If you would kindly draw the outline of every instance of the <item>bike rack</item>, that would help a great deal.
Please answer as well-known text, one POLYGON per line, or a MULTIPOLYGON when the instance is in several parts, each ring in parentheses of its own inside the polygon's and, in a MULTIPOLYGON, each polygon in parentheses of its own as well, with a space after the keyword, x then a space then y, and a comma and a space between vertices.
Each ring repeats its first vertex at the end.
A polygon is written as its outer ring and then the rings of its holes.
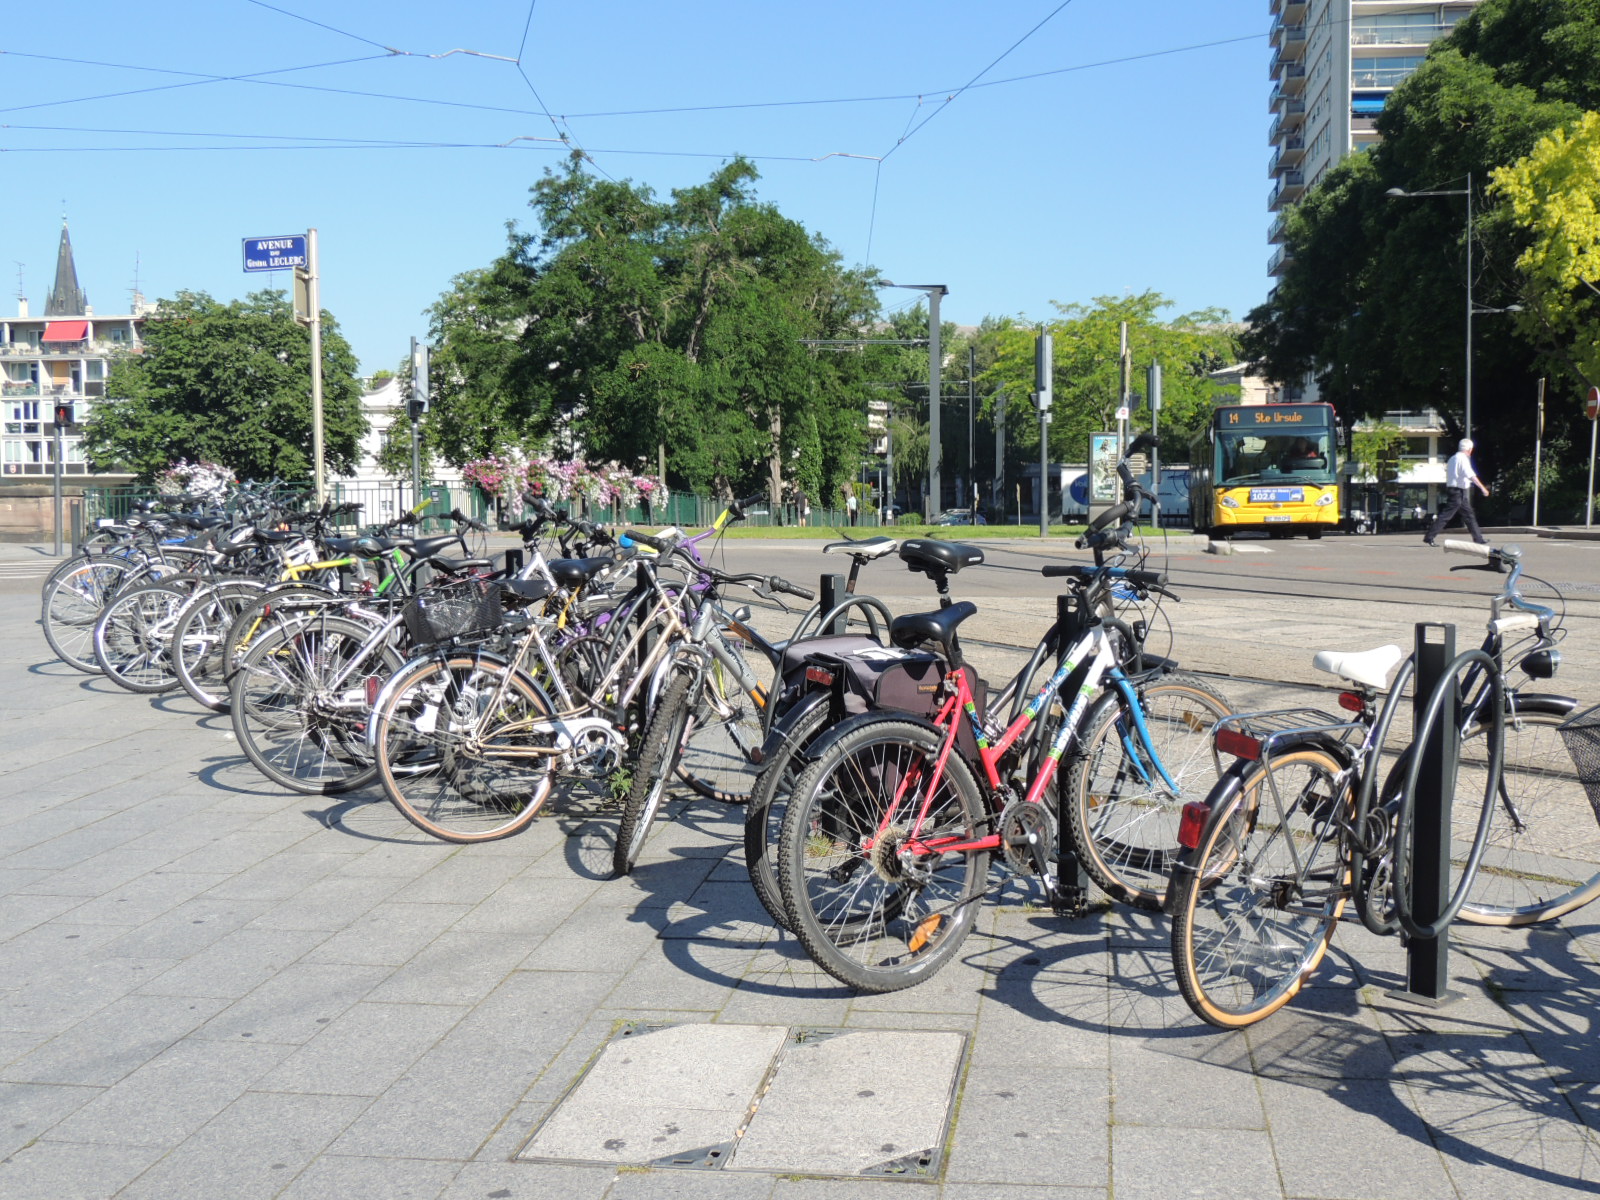
MULTIPOLYGON (((1090 879, 1078 855, 1069 830, 1069 790, 1064 777, 1059 774, 1056 788, 1058 835, 1057 868, 1051 902, 1052 911, 1055 916, 1077 919, 1087 915, 1090 879)), ((1056 663, 1058 670, 1065 657, 1065 652, 1074 640, 1068 631, 1076 628, 1081 621, 1074 594, 1066 593, 1057 596, 1057 649, 1056 663)), ((1062 690, 1065 695, 1074 695, 1082 679, 1077 673, 1066 682, 1062 690)), ((1074 753, 1082 753, 1082 745, 1074 745, 1074 753)), ((1087 670, 1087 664, 1079 668, 1080 672, 1087 670)))
MULTIPOLYGON (((820 576, 819 597, 819 612, 825 614, 832 612, 846 596, 846 582, 844 576, 837 574, 824 574, 820 576)), ((827 629, 819 629, 819 633, 825 635, 839 635, 846 632, 846 615, 841 613, 832 620, 827 629)))
MULTIPOLYGON (((1413 700, 1414 728, 1420 724, 1437 688, 1448 688, 1427 743, 1418 748, 1421 759, 1414 807, 1415 831, 1413 836, 1412 911, 1420 924, 1436 922, 1450 901, 1450 836, 1453 789, 1445 785, 1457 777, 1459 746, 1454 676, 1445 670, 1455 659, 1455 625, 1421 622, 1415 626, 1416 677, 1413 700)), ((1391 991, 1390 996, 1436 1007, 1460 997, 1448 988, 1448 930, 1435 939, 1407 939, 1407 987, 1391 991)))

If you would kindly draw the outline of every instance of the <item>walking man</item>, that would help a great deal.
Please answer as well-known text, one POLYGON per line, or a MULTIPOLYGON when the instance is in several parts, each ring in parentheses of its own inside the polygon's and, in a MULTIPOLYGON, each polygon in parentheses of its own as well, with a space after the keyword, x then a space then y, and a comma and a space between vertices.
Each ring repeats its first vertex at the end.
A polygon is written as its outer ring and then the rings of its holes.
POLYGON ((1487 498, 1489 490, 1478 477, 1471 463, 1471 455, 1475 445, 1469 437, 1460 441, 1457 453, 1448 460, 1446 484, 1448 499, 1424 535, 1425 544, 1433 547, 1437 535, 1459 514, 1474 542, 1480 544, 1487 544, 1475 517, 1470 488, 1476 486, 1487 498))

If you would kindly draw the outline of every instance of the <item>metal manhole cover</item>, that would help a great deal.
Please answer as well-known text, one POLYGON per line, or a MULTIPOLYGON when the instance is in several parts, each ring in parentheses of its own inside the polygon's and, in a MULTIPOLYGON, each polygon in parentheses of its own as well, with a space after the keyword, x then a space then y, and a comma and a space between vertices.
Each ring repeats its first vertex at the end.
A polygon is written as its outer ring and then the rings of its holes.
POLYGON ((825 1030, 779 1026, 678 1025, 627 1027, 614 1037, 537 1129, 518 1158, 529 1160, 840 1176, 869 1176, 936 1181, 968 1035, 959 1031, 825 1030))

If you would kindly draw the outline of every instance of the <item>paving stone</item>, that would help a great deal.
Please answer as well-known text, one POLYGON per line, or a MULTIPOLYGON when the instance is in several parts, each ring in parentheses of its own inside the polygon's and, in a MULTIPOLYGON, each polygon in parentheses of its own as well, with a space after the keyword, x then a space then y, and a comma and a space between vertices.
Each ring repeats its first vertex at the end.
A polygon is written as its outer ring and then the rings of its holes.
POLYGON ((402 966, 396 969, 368 995, 370 1000, 409 1003, 474 1004, 491 994, 528 955, 527 941, 514 935, 461 931, 458 923, 428 944, 402 966))
POLYGON ((153 995, 239 997, 272 978, 318 945, 328 936, 320 931, 275 930, 243 928, 233 931, 172 969, 142 985, 139 991, 153 995))
POLYGON ((1198 1039, 1176 1039, 1138 1044, 1115 1042, 1111 1049, 1111 1072, 1115 1097, 1114 1111, 1116 1124, 1203 1128, 1264 1129, 1265 1115, 1242 1035, 1234 1034, 1198 1039), (1238 1063, 1243 1069, 1228 1069, 1238 1063))
POLYGON ((100 924, 134 927, 145 924, 227 881, 229 875, 170 871, 158 867, 81 903, 72 911, 72 922, 82 924, 100 924))
MULTIPOLYGON (((1282 1195, 1271 1140, 1264 1130, 1205 1128, 1159 1128, 1122 1125, 1120 1121, 1112 1127, 1113 1194, 1120 1200, 1167 1200, 1176 1194, 1195 1200, 1261 1200, 1282 1195)), ((1328 1145, 1326 1152, 1337 1153, 1336 1148, 1328 1145)))
POLYGON ((323 1154, 306 1167, 289 1186, 275 1196, 275 1200, 405 1200, 436 1200, 459 1173, 459 1164, 427 1162, 401 1158, 393 1159, 364 1158, 323 1154))
POLYGON ((106 955, 136 958, 185 958, 200 951, 261 914, 270 906, 264 901, 222 900, 203 895, 181 903, 161 916, 147 922, 104 946, 106 955))
POLYGON ((94 1086, 110 1086, 163 1052, 226 1005, 224 1000, 198 997, 148 996, 135 994, 119 999, 1 1069, 0 1078, 21 1082, 80 1084, 94 1086))
POLYGON ((949 1183, 1042 1184, 1107 1189, 1110 1182, 1108 1117, 1109 1083, 1103 1070, 1076 1070, 1020 1076, 1008 1070, 969 1070, 961 1095, 953 1144, 945 1176, 949 1183))
POLYGON ((102 1200, 113 1195, 153 1164, 164 1151, 158 1147, 91 1145, 40 1140, 0 1160, 0 1193, 9 1197, 61 1200, 102 1200))
POLYGON ((299 963, 284 969, 227 1008, 196 1032, 196 1038, 211 1040, 240 1040, 297 1044, 306 1042, 366 995, 389 973, 384 967, 299 963))
POLYGON ((441 1194, 438 1200, 508 1200, 602 1200, 618 1177, 614 1168, 607 1166, 575 1166, 495 1161, 474 1161, 461 1167, 453 1182, 441 1194))
POLYGON ((0 1112, 5 1116, 0 1122, 0 1160, 26 1146, 76 1111, 100 1097, 100 1090, 88 1087, 47 1084, 0 1082, 0 1112))
POLYGON ((259 1083, 261 1090, 354 1095, 379 1095, 463 1019, 469 1010, 464 1006, 433 1004, 391 1004, 364 1002, 354 1005, 293 1053, 259 1083))
POLYGON ((217 1195, 235 1200, 274 1197, 367 1105, 364 1098, 253 1093, 243 1096, 126 1188, 118 1200, 170 1200, 175 1196, 217 1195), (263 1143, 262 1130, 271 1130, 270 1144, 263 1143))

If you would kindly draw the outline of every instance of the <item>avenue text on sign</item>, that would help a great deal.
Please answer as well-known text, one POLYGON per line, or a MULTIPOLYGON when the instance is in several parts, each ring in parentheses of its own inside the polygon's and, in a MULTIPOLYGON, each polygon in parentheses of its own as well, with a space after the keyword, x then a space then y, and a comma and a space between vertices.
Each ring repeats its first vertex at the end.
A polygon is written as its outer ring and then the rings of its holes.
POLYGON ((251 238, 243 239, 243 268, 246 272, 282 270, 308 266, 307 235, 302 234, 277 237, 251 238))

